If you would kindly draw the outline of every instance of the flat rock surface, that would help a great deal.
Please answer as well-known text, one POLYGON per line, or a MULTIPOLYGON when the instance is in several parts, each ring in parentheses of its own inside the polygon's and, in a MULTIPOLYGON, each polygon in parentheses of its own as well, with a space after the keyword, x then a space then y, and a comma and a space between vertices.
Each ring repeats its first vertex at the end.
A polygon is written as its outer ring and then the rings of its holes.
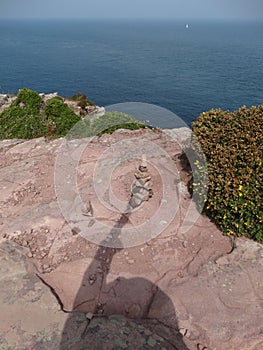
MULTIPOLYGON (((32 271, 34 270, 29 261, 25 256, 25 249, 12 242, 5 241, 0 244, 0 308, 1 312, 0 321, 0 349, 5 350, 42 350, 73 349, 77 350, 86 349, 167 349, 175 349, 175 346, 155 332, 156 327, 158 332, 162 326, 156 322, 148 327, 147 322, 139 323, 118 315, 113 315, 108 318, 93 318, 88 325, 85 314, 79 313, 68 314, 62 311, 60 305, 50 290, 32 271)), ((174 337, 174 333, 166 329, 166 336, 174 337)), ((180 334, 178 338, 180 342, 180 334)))
POLYGON ((33 272, 29 272, 32 268, 25 256, 25 253, 23 248, 12 242, 5 241, 0 244, 0 307, 1 311, 0 322, 0 349, 22 349, 57 349, 59 346, 61 335, 67 316, 61 309, 56 299, 49 289, 33 272))
POLYGON ((134 131, 120 131, 87 141, 84 149, 80 141, 72 141, 68 146, 68 153, 60 154, 63 139, 48 141, 42 138, 28 141, 12 140, 0 142, 0 186, 1 190, 0 225, 2 240, 1 259, 2 259, 0 300, 1 304, 0 327, 4 349, 140 349, 173 349, 258 350, 263 347, 263 250, 261 245, 246 239, 237 239, 235 245, 229 237, 225 237, 209 219, 199 214, 187 192, 185 180, 189 176, 172 159, 182 151, 181 145, 187 143, 182 135, 177 143, 176 138, 147 130, 134 131), (153 196, 135 211, 125 216, 122 210, 113 210, 113 206, 126 209, 123 203, 128 202, 134 175, 140 161, 140 155, 124 140, 133 139, 147 154, 153 196), (141 140, 156 144, 162 151, 151 153, 141 140), (90 199, 92 205, 93 217, 83 216, 83 209, 90 199), (85 313, 95 315, 82 338, 86 325, 85 313), (75 169, 76 190, 72 191, 70 173, 75 169), (10 241, 14 241, 21 249, 12 246, 10 241), (105 181, 110 181, 110 185, 104 186, 105 181), (57 173, 58 163, 62 170, 57 173), (120 147, 125 152, 118 154, 120 147))

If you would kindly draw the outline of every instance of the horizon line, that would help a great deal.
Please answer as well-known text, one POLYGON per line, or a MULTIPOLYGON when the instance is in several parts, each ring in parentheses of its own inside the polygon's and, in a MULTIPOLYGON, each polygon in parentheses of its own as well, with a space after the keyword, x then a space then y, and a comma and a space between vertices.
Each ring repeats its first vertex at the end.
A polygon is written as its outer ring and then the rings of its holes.
POLYGON ((202 18, 194 18, 184 17, 186 18, 178 17, 1 17, 0 15, 0 20, 95 20, 97 21, 102 20, 125 21, 153 21, 175 21, 188 23, 193 22, 208 21, 208 22, 219 21, 227 21, 227 22, 231 21, 254 22, 263 22, 263 18, 257 17, 250 18, 248 17, 244 18, 236 17, 225 17, 227 18, 220 17, 216 17, 210 18, 206 17, 202 18))

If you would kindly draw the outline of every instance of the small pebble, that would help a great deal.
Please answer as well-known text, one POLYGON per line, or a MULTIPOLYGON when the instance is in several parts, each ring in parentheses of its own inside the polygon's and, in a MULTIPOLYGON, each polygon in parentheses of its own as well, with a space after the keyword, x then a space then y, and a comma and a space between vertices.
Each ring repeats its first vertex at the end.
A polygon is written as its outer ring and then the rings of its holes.
POLYGON ((152 333, 149 329, 145 329, 144 334, 147 336, 151 336, 152 334, 152 333))
POLYGON ((182 244, 184 248, 187 248, 188 244, 187 241, 183 241, 183 243, 182 244))
POLYGON ((187 332, 187 329, 183 328, 181 328, 180 327, 179 332, 182 336, 186 336, 187 332))
POLYGON ((154 347, 156 344, 156 340, 152 337, 150 336, 147 341, 147 344, 152 347, 154 347))
POLYGON ((73 228, 71 231, 73 235, 78 235, 78 231, 77 230, 73 228))
POLYGON ((121 329, 121 333, 127 335, 131 334, 130 333, 129 329, 126 327, 122 327, 121 329))
POLYGON ((86 315, 86 318, 90 320, 93 318, 93 314, 90 312, 89 311, 86 315))
POLYGON ((160 226, 161 225, 163 226, 167 224, 167 221, 163 220, 161 220, 160 222, 160 226))

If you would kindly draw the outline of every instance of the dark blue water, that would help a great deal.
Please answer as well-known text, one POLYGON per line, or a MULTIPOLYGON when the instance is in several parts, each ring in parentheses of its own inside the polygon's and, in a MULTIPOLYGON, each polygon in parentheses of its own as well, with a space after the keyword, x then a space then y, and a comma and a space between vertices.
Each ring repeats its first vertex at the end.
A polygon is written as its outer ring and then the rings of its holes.
MULTIPOLYGON (((249 106, 263 103, 263 23, 236 22, 230 23, 211 22, 203 23, 190 23, 190 29, 185 29, 185 23, 172 22, 112 21, 69 20, 51 21, 2 21, 0 23, 0 88, 2 92, 17 93, 18 88, 27 87, 42 92, 57 92, 63 96, 70 96, 79 92, 84 93, 98 105, 106 105, 123 102, 134 101, 152 103, 167 108, 176 113, 189 124, 203 111, 213 108, 220 108, 234 110, 245 104, 249 106)), ((161 119, 158 126, 162 126, 161 119)))

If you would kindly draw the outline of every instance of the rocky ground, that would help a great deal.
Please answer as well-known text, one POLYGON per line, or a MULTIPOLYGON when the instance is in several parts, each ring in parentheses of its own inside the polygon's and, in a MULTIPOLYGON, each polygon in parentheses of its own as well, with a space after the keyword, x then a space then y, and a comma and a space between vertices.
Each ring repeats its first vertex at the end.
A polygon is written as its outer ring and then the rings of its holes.
POLYGON ((20 140, 0 141, 0 181, 1 195, 0 218, 1 242, 0 294, 1 312, 0 320, 1 338, 0 349, 165 349, 260 350, 263 346, 263 245, 241 238, 235 241, 222 235, 216 226, 206 217, 199 215, 186 189, 186 184, 190 175, 178 160, 188 136, 187 131, 182 129, 178 137, 178 130, 167 133, 139 130, 134 132, 122 130, 99 138, 72 141, 64 147, 62 139, 48 141, 43 138, 28 141, 20 140), (140 157, 131 146, 133 142, 147 154, 148 168, 151 178, 152 197, 133 212, 125 216, 122 210, 113 210, 113 204, 120 207, 129 201, 134 174, 140 163, 140 157), (147 145, 157 145, 162 151, 150 153, 147 145), (84 216, 90 201, 92 205, 92 216, 84 216), (72 191, 72 168, 76 187, 72 191), (112 244, 115 232, 119 232, 118 239, 112 244))

